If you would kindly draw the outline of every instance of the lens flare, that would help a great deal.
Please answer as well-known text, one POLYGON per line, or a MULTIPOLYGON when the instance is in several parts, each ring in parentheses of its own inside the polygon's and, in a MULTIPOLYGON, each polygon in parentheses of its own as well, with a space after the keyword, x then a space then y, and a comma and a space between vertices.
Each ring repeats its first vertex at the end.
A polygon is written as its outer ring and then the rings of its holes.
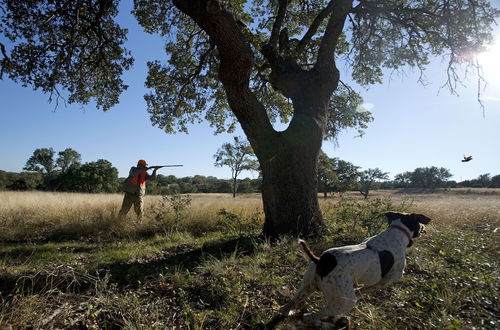
POLYGON ((500 41, 497 37, 497 43, 492 45, 486 49, 488 50, 477 55, 478 62, 481 67, 484 78, 488 85, 493 85, 498 88, 500 88, 500 41))

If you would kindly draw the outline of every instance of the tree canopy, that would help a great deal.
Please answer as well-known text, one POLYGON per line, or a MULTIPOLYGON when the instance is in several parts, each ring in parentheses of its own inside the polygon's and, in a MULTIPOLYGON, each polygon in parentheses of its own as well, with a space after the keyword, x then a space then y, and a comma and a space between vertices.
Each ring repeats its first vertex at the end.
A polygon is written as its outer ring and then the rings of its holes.
POLYGON ((214 156, 215 160, 215 166, 219 167, 228 166, 231 170, 231 176, 233 184, 232 190, 234 198, 237 190, 237 179, 240 173, 245 170, 258 170, 258 165, 254 153, 249 143, 243 138, 234 136, 234 143, 225 143, 219 148, 214 156))
POLYGON ((368 198, 369 192, 373 187, 378 180, 388 180, 389 178, 388 172, 384 172, 378 168, 371 169, 371 168, 361 172, 359 179, 359 189, 360 193, 365 197, 363 198, 368 198))
POLYGON ((118 179, 118 171, 109 161, 102 159, 97 160, 97 161, 84 164, 76 170, 71 181, 76 185, 84 189, 82 190, 89 193, 108 192, 117 192, 119 184, 118 179))
MULTIPOLYGON (((158 33, 166 37, 167 60, 148 62, 149 74, 146 84, 153 90, 146 97, 152 121, 168 131, 187 130, 187 123, 208 119, 218 130, 234 129, 235 118, 229 107, 217 72, 222 59, 216 40, 199 23, 193 12, 231 16, 241 32, 244 50, 254 53, 249 84, 271 119, 280 118, 286 122, 294 110, 277 81, 273 81, 273 66, 278 65, 287 70, 292 63, 299 68, 310 69, 324 60, 345 61, 351 68, 352 78, 361 85, 365 85, 381 82, 384 68, 392 70, 408 65, 424 70, 431 56, 443 54, 448 58, 448 83, 450 88, 454 87, 457 66, 465 62, 472 63, 474 53, 482 50, 491 39, 491 27, 499 13, 487 0, 466 1, 458 0, 313 1, 245 1, 241 0, 225 1, 166 1, 134 0, 134 14, 147 33, 158 33), (348 14, 344 31, 332 29, 342 14, 348 14), (326 43, 338 35, 338 39, 332 46, 326 43)), ((27 1, 1 0, 0 5, 0 33, 11 42, 12 48, 1 44, 1 71, 11 79, 59 97, 62 89, 69 92, 68 101, 86 104, 93 99, 98 106, 106 110, 118 103, 119 94, 127 88, 120 76, 134 64, 131 54, 124 46, 128 32, 116 23, 119 0, 59 1, 27 1)), ((354 120, 364 121, 353 112, 362 103, 359 95, 343 81, 333 97, 332 119, 339 119, 348 125, 354 120)))
POLYGON ((81 160, 81 156, 78 152, 71 148, 67 148, 63 151, 59 151, 58 156, 59 156, 56 161, 57 166, 61 169, 62 172, 66 172, 71 166, 76 166, 80 164, 81 160))
POLYGON ((72 0, 52 1, 27 1, 1 0, 0 5, 0 33, 10 41, 12 45, 10 52, 1 44, 1 79, 4 73, 12 80, 49 94, 51 99, 59 100, 63 95, 63 91, 68 92, 67 102, 85 104, 94 99, 97 107, 106 110, 117 104, 119 96, 127 87, 120 78, 124 71, 130 68, 133 62, 130 52, 123 47, 126 37, 127 30, 120 28, 115 21, 118 1, 106 0, 76 1, 72 0))
POLYGON ((31 157, 27 161, 25 165, 24 170, 37 172, 42 173, 51 174, 55 170, 56 164, 55 166, 54 155, 55 151, 51 148, 39 148, 35 149, 31 157))
POLYGON ((53 148, 37 148, 30 157, 27 161, 24 170, 29 171, 33 171, 41 173, 50 174, 57 170, 61 170, 62 172, 66 172, 71 166, 75 166, 80 165, 81 156, 78 152, 71 148, 66 148, 65 150, 58 152, 58 158, 54 160, 55 152, 53 148))
POLYGON ((434 189, 439 187, 443 187, 444 185, 452 176, 451 172, 447 168, 441 167, 432 166, 430 167, 421 167, 417 168, 413 171, 409 171, 395 175, 395 180, 396 186, 405 188, 410 187, 434 189))
POLYGON ((356 189, 358 176, 360 176, 359 167, 347 161, 336 158, 329 158, 325 152, 321 151, 319 156, 318 165, 318 179, 319 191, 323 192, 325 199, 328 192, 337 192, 342 193, 352 189, 356 189))

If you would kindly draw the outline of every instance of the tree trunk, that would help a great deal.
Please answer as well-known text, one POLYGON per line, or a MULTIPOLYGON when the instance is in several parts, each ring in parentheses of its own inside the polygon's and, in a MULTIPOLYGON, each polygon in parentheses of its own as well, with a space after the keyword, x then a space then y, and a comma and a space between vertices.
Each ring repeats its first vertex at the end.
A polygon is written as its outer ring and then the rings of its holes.
POLYGON ((237 189, 237 178, 235 177, 233 177, 233 190, 232 188, 233 192, 233 198, 235 198, 237 189))
POLYGON ((360 193, 366 200, 368 196, 368 190, 367 192, 366 188, 362 188, 360 189, 359 190, 360 193))
POLYGON ((278 142, 274 144, 275 148, 272 156, 266 159, 260 158, 263 180, 262 192, 265 220, 263 230, 264 236, 276 239, 283 235, 289 235, 307 237, 321 234, 324 229, 324 224, 318 201, 317 172, 317 161, 322 140, 320 127, 310 127, 306 130, 304 126, 313 122, 311 118, 295 116, 286 131, 278 133, 278 142))
POLYGON ((277 156, 275 160, 270 164, 266 168, 263 172, 263 182, 262 193, 265 216, 265 221, 263 232, 266 237, 277 238, 282 235, 287 234, 306 237, 320 234, 324 226, 323 220, 319 206, 317 195, 317 183, 315 179, 315 167, 314 160, 302 156, 297 152, 293 155, 285 155, 277 156))

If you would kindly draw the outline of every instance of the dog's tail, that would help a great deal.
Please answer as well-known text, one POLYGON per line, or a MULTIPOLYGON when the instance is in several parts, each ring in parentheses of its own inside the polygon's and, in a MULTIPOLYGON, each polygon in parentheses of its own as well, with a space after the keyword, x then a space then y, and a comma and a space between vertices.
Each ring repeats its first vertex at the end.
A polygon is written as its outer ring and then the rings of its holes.
POLYGON ((308 246, 304 240, 300 239, 299 238, 299 243, 302 247, 305 253, 306 253, 310 260, 316 264, 318 263, 320 258, 313 253, 308 246))

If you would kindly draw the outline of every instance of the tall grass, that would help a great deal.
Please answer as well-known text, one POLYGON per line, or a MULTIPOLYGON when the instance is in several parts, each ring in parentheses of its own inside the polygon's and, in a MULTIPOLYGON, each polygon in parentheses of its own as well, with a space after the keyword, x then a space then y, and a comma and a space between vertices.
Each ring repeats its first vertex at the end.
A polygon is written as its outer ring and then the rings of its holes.
MULTIPOLYGON (((116 194, 90 194, 68 193, 32 192, 0 192, 0 197, 3 202, 0 206, 0 226, 5 229, 0 232, 0 241, 33 241, 54 240, 58 241, 79 239, 104 240, 145 236, 150 236, 168 229, 170 221, 175 215, 171 207, 162 201, 161 196, 145 196, 145 216, 140 222, 136 217, 132 209, 126 219, 119 219, 118 214, 122 200, 122 195, 116 194)), ((228 210, 240 218, 252 218, 254 222, 262 220, 261 202, 258 196, 254 195, 235 198, 228 198, 229 194, 193 195, 191 204, 185 217, 180 221, 178 230, 185 230, 198 234, 216 230, 222 218, 216 212, 222 209, 228 210)))

